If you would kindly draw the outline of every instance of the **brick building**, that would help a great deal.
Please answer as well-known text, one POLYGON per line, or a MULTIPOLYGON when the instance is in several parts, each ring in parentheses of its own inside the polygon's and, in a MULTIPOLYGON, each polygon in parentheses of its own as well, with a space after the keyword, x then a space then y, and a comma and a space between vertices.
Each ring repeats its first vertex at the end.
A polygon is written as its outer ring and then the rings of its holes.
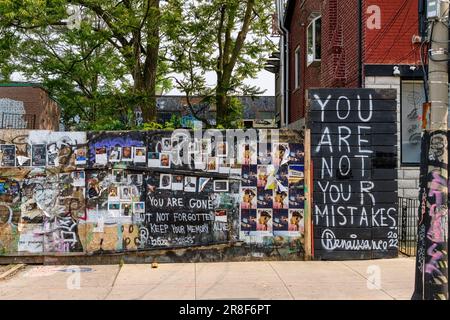
POLYGON ((19 129, 23 128, 30 129, 41 129, 58 131, 60 127, 60 110, 58 104, 51 98, 46 90, 38 84, 26 83, 7 83, 5 84, 0 84, 0 129, 19 129))
POLYGON ((419 0, 277 0, 279 26, 282 34, 280 42, 279 94, 281 103, 277 106, 281 117, 280 125, 295 128, 303 128, 308 110, 308 89, 313 88, 395 88, 398 93, 399 197, 417 198, 420 156, 420 119, 422 104, 425 99, 423 78, 424 74, 420 57, 421 43, 420 35, 423 31, 420 24, 419 7, 419 0))

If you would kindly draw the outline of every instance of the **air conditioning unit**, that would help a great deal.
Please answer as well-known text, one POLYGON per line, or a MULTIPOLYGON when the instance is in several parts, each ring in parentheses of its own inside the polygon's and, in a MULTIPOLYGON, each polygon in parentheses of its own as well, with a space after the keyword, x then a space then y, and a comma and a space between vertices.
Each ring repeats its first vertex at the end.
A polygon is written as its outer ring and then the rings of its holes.
POLYGON ((275 128, 277 127, 276 120, 274 119, 257 119, 253 121, 253 127, 256 128, 275 128))

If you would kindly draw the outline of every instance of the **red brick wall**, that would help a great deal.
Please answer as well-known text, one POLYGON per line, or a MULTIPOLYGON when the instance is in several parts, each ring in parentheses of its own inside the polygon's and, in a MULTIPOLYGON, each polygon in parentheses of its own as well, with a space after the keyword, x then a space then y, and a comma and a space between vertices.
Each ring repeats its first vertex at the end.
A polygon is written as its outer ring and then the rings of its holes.
POLYGON ((324 0, 322 6, 322 40, 321 87, 358 87, 359 49, 359 44, 358 23, 359 19, 358 12, 358 0, 324 0))
POLYGON ((412 45, 412 39, 413 35, 418 35, 418 0, 364 0, 365 13, 370 5, 376 5, 380 7, 381 11, 381 29, 369 29, 366 24, 369 14, 365 14, 365 64, 416 64, 420 61, 419 52, 419 45, 412 45))
POLYGON ((320 87, 320 64, 313 64, 307 67, 306 56, 306 37, 308 24, 312 13, 321 13, 321 0, 304 0, 306 1, 297 0, 289 30, 289 67, 290 71, 289 82, 289 105, 290 103, 289 122, 291 123, 303 118, 305 114, 305 90, 314 87, 320 87), (301 57, 300 61, 301 79, 299 88, 295 88, 295 52, 297 47, 300 47, 301 57))
POLYGON ((39 87, 21 87, 11 86, 9 87, 0 87, 0 98, 7 98, 18 101, 22 101, 24 104, 26 114, 36 115, 36 129, 42 129, 59 131, 60 110, 56 102, 49 97, 46 91, 39 87))

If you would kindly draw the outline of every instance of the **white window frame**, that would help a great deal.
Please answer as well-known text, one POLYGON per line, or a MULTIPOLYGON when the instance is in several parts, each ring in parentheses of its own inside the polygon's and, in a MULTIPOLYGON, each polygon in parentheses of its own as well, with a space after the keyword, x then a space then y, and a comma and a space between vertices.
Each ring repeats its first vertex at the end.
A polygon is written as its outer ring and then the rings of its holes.
POLYGON ((300 87, 300 73, 301 55, 300 46, 298 46, 295 51, 295 89, 301 88, 300 87))
POLYGON ((323 17, 319 16, 316 16, 310 23, 307 28, 306 46, 307 50, 306 53, 307 64, 308 66, 315 62, 320 62, 321 60, 322 59, 317 59, 316 46, 316 22, 323 17), (309 54, 310 50, 309 37, 310 29, 312 26, 312 34, 313 44, 312 42, 313 49, 312 47, 313 53, 313 58, 311 61, 309 54))

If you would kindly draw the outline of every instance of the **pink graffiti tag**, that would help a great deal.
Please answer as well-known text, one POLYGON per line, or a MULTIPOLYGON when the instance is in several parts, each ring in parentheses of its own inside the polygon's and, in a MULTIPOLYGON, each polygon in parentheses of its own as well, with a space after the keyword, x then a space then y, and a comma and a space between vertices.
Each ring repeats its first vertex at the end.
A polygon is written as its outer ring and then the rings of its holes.
POLYGON ((442 259, 444 255, 442 252, 435 250, 438 244, 434 244, 428 249, 427 254, 432 257, 431 258, 430 262, 426 264, 425 268, 425 272, 429 274, 437 274, 439 278, 440 277, 444 275, 442 273, 439 269, 438 262, 442 259))

